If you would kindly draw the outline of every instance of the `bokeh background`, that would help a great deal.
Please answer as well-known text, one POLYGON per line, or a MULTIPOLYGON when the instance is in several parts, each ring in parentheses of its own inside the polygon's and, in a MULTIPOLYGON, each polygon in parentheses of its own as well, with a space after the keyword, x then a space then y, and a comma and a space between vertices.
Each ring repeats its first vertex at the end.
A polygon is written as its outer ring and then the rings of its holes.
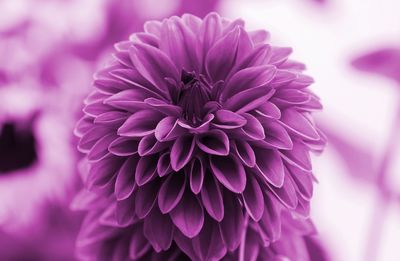
POLYGON ((322 99, 324 110, 315 117, 329 138, 329 144, 324 153, 313 158, 315 174, 318 180, 312 206, 312 216, 320 233, 323 244, 333 260, 346 261, 400 260, 400 138, 400 1, 394 0, 134 0, 0 0, 0 240, 0 260, 74 260, 74 242, 81 220, 80 213, 69 210, 74 196, 80 187, 79 168, 80 155, 75 149, 76 141, 73 135, 74 124, 79 117, 83 97, 89 92, 93 72, 106 61, 113 44, 128 37, 130 33, 141 29, 144 21, 189 12, 202 17, 212 9, 229 18, 243 17, 249 29, 264 28, 271 32, 273 44, 294 47, 293 57, 307 64, 309 74, 315 78, 313 89, 322 99), (31 136, 36 140, 35 155, 25 155, 19 149, 31 136), (28 161, 14 161, 26 157, 28 161))

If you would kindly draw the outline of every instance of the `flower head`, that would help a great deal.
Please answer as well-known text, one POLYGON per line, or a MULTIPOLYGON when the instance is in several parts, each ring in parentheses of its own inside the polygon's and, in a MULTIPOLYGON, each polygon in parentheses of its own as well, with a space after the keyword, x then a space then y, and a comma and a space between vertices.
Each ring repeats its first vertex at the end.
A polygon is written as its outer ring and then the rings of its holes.
POLYGON ((164 224, 154 233, 143 233, 155 250, 167 250, 171 244, 165 244, 164 239, 172 237, 179 248, 186 252, 189 243, 201 260, 217 259, 238 248, 248 220, 250 218, 262 235, 266 245, 279 239, 281 228, 280 211, 284 209, 297 216, 308 217, 313 181, 309 152, 322 150, 324 138, 311 120, 311 111, 322 108, 318 99, 307 87, 314 81, 302 73, 304 65, 288 59, 292 49, 271 46, 267 42, 268 34, 265 30, 246 32, 243 20, 229 21, 212 12, 202 20, 192 15, 172 17, 161 22, 153 21, 145 23, 144 32, 132 34, 129 41, 117 43, 113 61, 95 75, 94 89, 85 101, 84 116, 77 125, 76 133, 80 138, 79 149, 86 154, 89 166, 84 178, 87 187, 100 195, 108 197, 117 202, 115 212, 126 214, 126 219, 117 223, 127 226, 139 221, 144 223, 144 227, 157 223, 164 224), (216 249, 211 256, 204 255, 202 245, 206 242, 216 244, 216 249))

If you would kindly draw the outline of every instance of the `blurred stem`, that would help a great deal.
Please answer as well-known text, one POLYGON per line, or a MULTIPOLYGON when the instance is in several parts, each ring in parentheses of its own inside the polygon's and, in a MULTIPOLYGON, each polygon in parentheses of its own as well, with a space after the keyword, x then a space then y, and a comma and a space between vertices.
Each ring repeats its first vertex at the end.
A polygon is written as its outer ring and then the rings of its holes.
POLYGON ((390 133, 380 162, 377 169, 376 176, 377 198, 375 207, 370 226, 366 247, 364 260, 369 261, 377 261, 378 253, 380 247, 380 243, 388 208, 388 204, 392 195, 391 191, 388 187, 387 181, 388 171, 392 161, 393 156, 395 153, 396 145, 400 137, 400 96, 399 94, 397 104, 397 109, 390 133))

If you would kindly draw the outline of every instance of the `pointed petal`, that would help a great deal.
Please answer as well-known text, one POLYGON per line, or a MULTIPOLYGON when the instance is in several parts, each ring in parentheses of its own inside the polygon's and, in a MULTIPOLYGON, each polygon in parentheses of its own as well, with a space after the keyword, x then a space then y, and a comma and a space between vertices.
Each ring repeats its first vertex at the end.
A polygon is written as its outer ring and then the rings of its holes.
POLYGON ((135 198, 135 203, 134 205, 137 216, 142 219, 147 216, 153 207, 157 199, 157 195, 160 188, 160 184, 158 180, 156 180, 143 185, 142 187, 138 187, 135 198))
POLYGON ((142 156, 152 155, 162 151, 169 146, 169 143, 165 142, 159 142, 154 135, 155 134, 151 134, 146 136, 141 139, 138 145, 138 153, 141 157, 142 156))
POLYGON ((162 177, 172 172, 173 171, 170 162, 170 154, 171 153, 167 152, 163 154, 162 154, 159 159, 157 165, 157 172, 160 177, 162 177))
POLYGON ((88 160, 92 162, 95 162, 100 160, 107 156, 109 154, 108 147, 118 136, 113 133, 111 133, 101 138, 96 142, 87 155, 88 160))
POLYGON ((243 163, 244 164, 249 167, 254 167, 256 163, 256 159, 254 151, 250 145, 245 141, 241 140, 237 140, 233 142, 232 141, 232 145, 234 150, 236 154, 243 163))
POLYGON ((257 180, 251 175, 248 175, 248 181, 246 187, 246 188, 243 193, 243 199, 245 207, 250 216, 254 221, 258 222, 261 218, 263 214, 264 210, 264 199, 263 194, 257 180))
POLYGON ((224 193, 225 217, 219 224, 220 229, 222 237, 229 251, 233 251, 237 249, 241 241, 244 230, 244 219, 241 206, 236 196, 230 192, 226 191, 224 193))
POLYGON ((225 156, 229 154, 229 139, 227 135, 223 131, 216 129, 207 132, 203 134, 200 134, 196 136, 196 143, 199 148, 207 154, 225 156))
POLYGON ((242 116, 234 112, 228 110, 220 109, 222 110, 218 110, 215 114, 215 119, 212 124, 212 125, 222 129, 233 129, 242 127, 246 124, 247 120, 242 116))
POLYGON ((278 151, 276 150, 265 149, 259 148, 255 148, 256 162, 256 166, 255 170, 264 177, 264 179, 274 187, 280 187, 283 185, 285 172, 284 171, 284 167, 282 159, 278 151))
POLYGON ((115 193, 117 200, 123 200, 127 198, 131 195, 134 190, 136 184, 135 181, 135 173, 137 164, 139 160, 139 157, 134 156, 130 156, 124 163, 121 167, 117 176, 115 184, 115 193))
POLYGON ((292 141, 288 133, 284 127, 276 121, 274 121, 270 119, 260 119, 260 121, 265 131, 266 135, 264 142, 271 146, 273 148, 281 149, 286 150, 292 149, 293 145, 292 141))
POLYGON ((158 155, 152 155, 148 156, 140 157, 140 159, 137 165, 135 176, 136 183, 140 186, 141 186, 152 180, 155 175, 156 171, 157 171, 158 155))
POLYGON ((163 141, 167 141, 174 140, 178 137, 182 135, 187 131, 179 125, 178 124, 178 120, 177 118, 172 116, 168 116, 161 120, 157 125, 155 129, 155 135, 157 139, 158 140, 162 142, 163 141))
POLYGON ((228 189, 236 193, 240 193, 244 191, 246 184, 246 173, 244 168, 240 161, 236 157, 232 155, 226 156, 210 156, 210 165, 214 175, 218 180, 220 182, 228 189))
POLYGON ((294 109, 287 109, 283 111, 282 112, 282 116, 280 120, 287 128, 293 132, 301 137, 312 140, 319 140, 320 138, 319 134, 318 133, 312 123, 301 113, 294 109))
POLYGON ((129 257, 134 260, 136 260, 144 256, 151 246, 143 234, 143 229, 142 225, 137 225, 133 226, 132 230, 131 232, 132 236, 130 240, 129 251, 129 257))
POLYGON ((116 218, 118 226, 126 227, 138 221, 138 217, 135 214, 134 203, 135 205, 135 197, 132 195, 126 199, 119 201, 117 201, 116 210, 116 218))
POLYGON ((211 217, 215 220, 219 222, 224 218, 224 205, 221 190, 217 182, 211 173, 208 172, 205 179, 203 187, 201 191, 201 199, 206 210, 211 217))
POLYGON ((284 180, 283 185, 279 188, 271 186, 270 187, 271 190, 276 196, 287 208, 292 209, 296 208, 297 204, 298 204, 298 200, 295 188, 290 177, 287 176, 290 174, 288 174, 284 176, 284 180))
POLYGON ((170 158, 171 156, 171 167, 172 167, 174 171, 178 171, 184 167, 190 160, 192 156, 195 145, 195 139, 190 135, 186 136, 182 136, 177 139, 172 146, 170 158))
POLYGON ((109 152, 117 156, 129 156, 133 155, 137 153, 139 141, 135 140, 131 138, 124 137, 120 137, 116 139, 109 145, 108 150, 110 151, 109 152))
POLYGON ((197 198, 190 192, 186 191, 182 199, 178 205, 171 211, 170 215, 173 222, 184 235, 189 238, 192 238, 198 235, 203 226, 204 220, 204 214, 203 209, 197 198))
POLYGON ((144 221, 144 236, 148 239, 155 249, 165 250, 164 251, 169 249, 172 243, 174 227, 169 215, 163 215, 157 208, 153 208, 153 209, 144 221))
POLYGON ((293 146, 292 150, 284 150, 280 151, 281 154, 283 159, 290 164, 299 168, 305 171, 311 171, 312 169, 311 161, 308 149, 303 143, 297 140, 293 140, 293 146))
POLYGON ((189 165, 190 177, 190 185, 192 192, 196 194, 200 193, 201 190, 203 185, 204 178, 205 166, 203 166, 203 162, 202 158, 198 157, 195 157, 191 162, 190 167, 189 165))
POLYGON ((183 194, 185 190, 186 182, 186 175, 180 172, 178 173, 174 173, 168 176, 167 178, 163 183, 160 189, 158 197, 158 204, 161 211, 164 214, 168 213, 175 208, 182 198, 183 194))
POLYGON ((263 126, 261 124, 257 118, 250 114, 246 113, 242 114, 242 115, 247 121, 246 125, 242 127, 242 130, 245 135, 251 140, 262 140, 265 138, 265 134, 263 126))
POLYGON ((156 127, 158 123, 163 117, 159 112, 152 110, 142 110, 135 113, 127 119, 123 125, 118 129, 118 135, 128 137, 143 137, 150 134, 154 133, 156 127))
POLYGON ((259 106, 256 110, 257 113, 262 116, 267 118, 274 119, 280 119, 281 115, 281 112, 279 108, 274 104, 268 101, 263 104, 259 106))
POLYGON ((241 92, 234 95, 228 99, 223 104, 224 108, 240 113, 248 112, 252 110, 256 109, 266 102, 274 94, 275 90, 269 87, 265 86, 256 87, 251 89, 247 89, 241 92))

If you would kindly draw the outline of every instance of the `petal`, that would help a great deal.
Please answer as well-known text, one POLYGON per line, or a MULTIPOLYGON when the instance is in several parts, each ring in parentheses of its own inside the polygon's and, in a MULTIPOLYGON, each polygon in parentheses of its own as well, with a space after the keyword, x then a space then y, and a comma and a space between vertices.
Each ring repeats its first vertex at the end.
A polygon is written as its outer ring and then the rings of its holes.
POLYGON ((208 154, 217 155, 225 155, 225 156, 229 154, 229 139, 227 135, 222 131, 217 129, 214 129, 202 134, 196 136, 196 143, 199 148, 203 151, 208 154))
POLYGON ((130 240, 129 251, 129 257, 134 260, 136 260, 144 256, 151 246, 143 234, 143 229, 142 225, 134 225, 131 232, 132 236, 130 240))
POLYGON ((157 171, 159 176, 162 177, 172 172, 173 171, 170 162, 170 154, 171 153, 167 152, 163 154, 162 154, 159 159, 157 165, 157 171))
POLYGON ((178 171, 184 167, 190 160, 192 156, 195 145, 195 139, 191 136, 180 136, 174 143, 171 150, 171 167, 172 167, 174 171, 178 171))
POLYGON ((173 116, 177 117, 181 115, 182 113, 182 109, 178 106, 168 103, 160 99, 154 98, 148 98, 143 101, 154 109, 164 114, 169 116, 173 116))
POLYGON ((123 161, 123 159, 109 155, 95 164, 91 164, 87 177, 86 184, 89 189, 96 187, 101 187, 105 185, 111 181, 115 176, 117 171, 120 167, 123 161))
POLYGON ((224 195, 225 215, 223 220, 219 224, 220 229, 222 237, 229 251, 233 251, 237 249, 242 239, 243 234, 245 229, 244 224, 244 219, 241 206, 236 196, 231 193, 232 192, 225 191, 224 195))
POLYGON ((163 215, 157 208, 153 208, 153 209, 144 221, 144 236, 148 239, 155 249, 164 250, 164 251, 169 249, 172 243, 174 227, 172 221, 168 215, 163 215))
POLYGON ((192 238, 198 235, 203 226, 204 220, 204 216, 203 209, 197 198, 190 192, 186 191, 182 199, 178 205, 171 211, 170 215, 173 222, 184 235, 189 238, 192 238))
POLYGON ((292 149, 293 145, 292 141, 288 133, 284 127, 276 121, 271 120, 267 119, 260 119, 261 124, 264 128, 266 135, 264 142, 271 146, 273 148, 281 149, 286 150, 292 149))
POLYGON ((221 93, 220 99, 225 100, 243 91, 257 87, 264 86, 273 79, 276 71, 276 67, 269 65, 258 66, 254 67, 246 68, 235 73, 228 81, 225 85, 221 93))
POLYGON ((295 188, 290 177, 288 177, 289 174, 284 176, 284 181, 282 186, 278 188, 276 187, 271 186, 269 187, 271 190, 276 196, 287 208, 292 209, 296 208, 297 204, 298 204, 298 200, 295 188))
POLYGON ((185 189, 186 183, 186 175, 180 172, 178 173, 174 173, 168 176, 166 180, 163 183, 160 189, 158 199, 158 204, 161 211, 164 214, 168 213, 175 208, 182 198, 185 189))
POLYGON ((287 60, 289 55, 293 52, 292 48, 286 47, 272 47, 272 52, 270 52, 270 55, 268 60, 267 60, 269 64, 279 65, 286 61, 287 60))
POLYGON ((142 110, 135 113, 127 119, 123 125, 118 129, 118 135, 122 136, 131 137, 143 137, 150 134, 154 133, 156 127, 158 123, 162 118, 162 115, 158 112, 151 110, 142 110))
POLYGON ((124 163, 121 167, 117 176, 115 184, 115 193, 117 200, 123 200, 127 198, 131 195, 134 190, 136 185, 135 180, 135 175, 136 167, 138 163, 139 159, 139 157, 134 156, 130 156, 124 163))
POLYGON ((147 106, 144 102, 145 99, 152 96, 149 93, 137 88, 133 88, 135 89, 130 89, 119 92, 108 98, 104 100, 104 103, 109 105, 115 108, 131 112, 135 112, 138 110, 146 108, 147 106))
POLYGON ((117 156, 128 156, 136 154, 138 149, 138 143, 140 142, 131 138, 124 137, 120 137, 116 139, 109 145, 108 150, 113 154, 117 156))
POLYGON ((281 112, 279 108, 274 104, 268 101, 263 104, 259 106, 256 110, 257 113, 262 116, 267 118, 274 119, 279 119, 281 116, 281 112))
POLYGON ((267 242, 273 242, 280 238, 281 232, 281 224, 280 209, 278 201, 271 195, 266 193, 264 197, 265 201, 264 207, 265 206, 264 214, 258 224, 259 224, 261 234, 259 235, 267 242))
POLYGON ((150 182, 138 188, 137 193, 136 191, 135 204, 131 206, 135 208, 135 212, 140 219, 142 219, 146 217, 149 213, 153 207, 157 199, 157 195, 160 188, 160 184, 158 180, 157 180, 150 182))
POLYGON ((178 120, 177 118, 172 116, 168 116, 161 120, 157 125, 155 131, 155 135, 158 141, 167 141, 174 140, 178 137, 185 133, 186 131, 185 129, 178 125, 178 120))
POLYGON ((205 63, 206 67, 206 71, 209 77, 215 82, 219 80, 224 80, 231 70, 235 63, 238 44, 239 39, 242 29, 238 27, 236 28, 217 41, 213 47, 207 52, 205 63))
POLYGON ((98 161, 102 159, 108 155, 109 154, 108 147, 112 141, 114 141, 118 136, 112 133, 103 137, 98 140, 97 141, 91 149, 87 156, 88 160, 93 162, 94 161, 98 161))
POLYGON ((227 250, 223 242, 219 228, 217 223, 208 218, 205 221, 204 226, 199 235, 192 239, 192 245, 194 250, 201 261, 212 260, 219 260, 225 256, 227 250))
POLYGON ((215 119, 212 124, 212 125, 218 128, 225 129, 233 129, 243 127, 247 122, 247 120, 242 116, 234 112, 227 110, 222 109, 215 112, 215 119))
POLYGON ((267 182, 271 184, 276 187, 280 187, 283 185, 285 172, 284 171, 284 167, 282 159, 278 151, 269 149, 255 148, 256 162, 256 169, 257 173, 261 174, 267 182))
POLYGON ((289 172, 291 176, 295 184, 296 184, 297 190, 306 200, 310 200, 313 194, 313 182, 311 173, 309 172, 304 171, 300 169, 287 164, 288 174, 289 172))
POLYGON ((259 120, 252 115, 247 113, 242 114, 242 115, 247 121, 246 125, 241 128, 243 129, 241 129, 245 136, 246 136, 251 140, 262 140, 265 138, 265 134, 264 129, 259 120))
POLYGON ((173 63, 167 55, 159 49, 149 45, 139 43, 135 43, 133 47, 129 50, 132 62, 143 77, 164 92, 169 92, 168 88, 165 82, 165 78, 168 77, 177 80, 179 79, 179 73, 177 69, 173 63))
POLYGON ((209 215, 215 220, 219 222, 224 218, 224 205, 221 191, 219 185, 211 173, 208 172, 204 182, 203 188, 201 191, 201 199, 204 206, 209 215))
POLYGON ((169 56, 176 66, 179 68, 185 69, 187 71, 192 71, 199 68, 198 59, 196 51, 196 37, 192 31, 185 25, 181 19, 176 17, 172 17, 163 21, 162 26, 160 41, 160 49, 169 56))
POLYGON ((312 123, 301 113, 294 109, 287 109, 283 111, 282 110, 282 115, 280 121, 290 130, 301 137, 312 140, 319 140, 320 138, 319 134, 318 133, 312 123))
POLYGON ((200 29, 200 35, 202 36, 203 48, 204 57, 206 53, 207 54, 210 49, 220 37, 222 34, 222 28, 221 19, 219 15, 215 13, 212 12, 205 17, 200 29))
POLYGON ((94 126, 94 127, 87 131, 82 137, 79 142, 78 147, 79 151, 83 152, 84 153, 88 153, 90 150, 98 140, 108 134, 110 134, 110 130, 108 127, 100 126, 94 126))
POLYGON ((201 191, 203 184, 204 178, 205 166, 203 166, 203 162, 202 158, 198 157, 195 157, 191 162, 190 167, 189 165, 190 177, 190 186, 193 193, 197 194, 201 191))
POLYGON ((256 87, 251 89, 247 89, 241 92, 234 95, 223 103, 224 108, 234 111, 238 113, 242 113, 250 111, 256 109, 267 101, 274 94, 275 90, 265 86, 256 87))
POLYGON ((155 134, 151 134, 146 136, 141 139, 138 145, 138 154, 141 156, 145 156, 154 154, 162 151, 169 146, 169 143, 165 142, 159 142, 154 135, 155 134))
POLYGON ((104 113, 95 118, 94 123, 97 124, 108 125, 117 127, 121 125, 128 117, 130 115, 126 112, 114 111, 111 111, 104 113))
POLYGON ((243 193, 243 201, 246 209, 252 219, 257 222, 260 220, 263 214, 264 210, 264 199, 263 194, 257 180, 251 175, 250 175, 246 178, 248 178, 248 182, 247 183, 246 188, 243 193))
POLYGON ((293 146, 292 150, 284 150, 280 151, 281 155, 284 160, 290 164, 299 168, 305 171, 311 171, 312 169, 311 161, 308 149, 304 144, 299 141, 295 140, 293 140, 293 146))
POLYGON ((246 166, 250 167, 254 167, 256 163, 256 159, 254 151, 250 145, 245 141, 241 140, 237 140, 233 142, 232 141, 232 145, 234 150, 239 158, 246 166))
POLYGON ((135 176, 136 183, 140 186, 144 185, 145 184, 154 178, 156 171, 157 171, 158 155, 152 155, 148 156, 140 157, 140 159, 137 165, 135 176))
POLYGON ((138 221, 138 217, 135 214, 134 206, 135 202, 135 198, 132 194, 132 196, 120 201, 117 201, 116 210, 116 218, 118 226, 120 226, 125 227, 134 223, 138 221))
POLYGON ((246 173, 244 167, 236 157, 232 155, 224 156, 216 156, 214 155, 210 157, 210 165, 214 175, 218 180, 220 182, 228 189, 236 193, 240 193, 244 191, 246 184, 246 173))

